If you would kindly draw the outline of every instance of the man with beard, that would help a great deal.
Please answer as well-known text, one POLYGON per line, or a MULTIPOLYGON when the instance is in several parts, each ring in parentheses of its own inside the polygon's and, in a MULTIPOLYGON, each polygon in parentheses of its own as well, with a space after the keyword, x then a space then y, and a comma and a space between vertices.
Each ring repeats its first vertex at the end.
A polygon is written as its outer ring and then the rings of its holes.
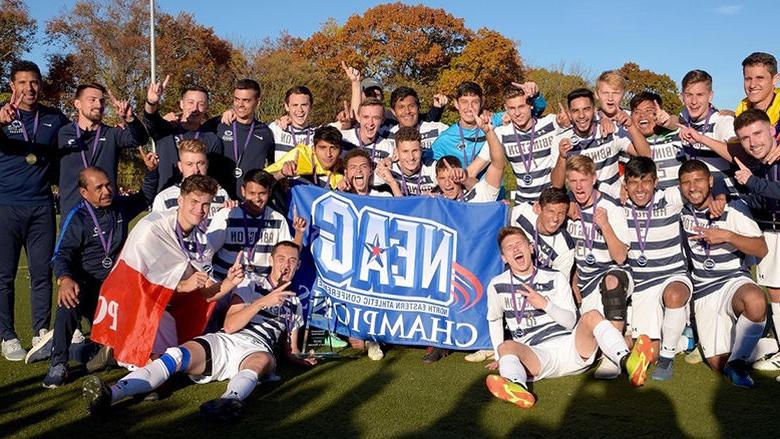
POLYGON ((107 173, 111 182, 115 187, 119 158, 119 149, 134 147, 145 144, 148 138, 141 122, 136 118, 128 101, 119 101, 100 84, 91 83, 79 85, 76 90, 73 104, 78 112, 76 123, 64 125, 58 133, 58 141, 60 156, 59 190, 61 210, 64 216, 81 201, 77 185, 79 172, 86 167, 95 166, 99 167, 107 173), (125 127, 110 127, 102 123, 105 106, 105 94, 109 97, 117 115, 126 125, 125 127))
POLYGON ((0 335, 3 357, 10 361, 22 361, 27 353, 22 347, 14 328, 15 281, 22 247, 25 248, 29 270, 33 339, 34 346, 45 333, 50 323, 52 294, 52 274, 49 262, 53 253, 56 232, 54 203, 51 188, 52 168, 57 166, 57 134, 60 128, 69 122, 61 111, 38 103, 41 84, 41 74, 37 65, 28 61, 21 61, 11 66, 10 77, 11 99, 0 110, 0 215, 5 225, 0 230, 0 335))
POLYGON ((746 204, 742 200, 731 201, 719 217, 711 218, 708 209, 712 199, 713 178, 706 163, 698 160, 689 160, 681 166, 679 175, 681 191, 687 203, 681 215, 681 221, 687 244, 689 262, 692 267, 694 310, 696 316, 698 339, 708 364, 713 370, 720 371, 737 387, 751 388, 755 385, 749 374, 749 362, 764 330, 767 304, 764 292, 751 279, 747 257, 763 258, 767 255, 768 249, 760 228, 753 220, 746 204))
POLYGON ((158 187, 158 192, 178 181, 180 177, 177 167, 178 157, 178 145, 181 140, 190 139, 199 139, 207 146, 206 152, 211 162, 218 162, 223 153, 222 141, 212 132, 202 126, 206 120, 209 106, 209 97, 208 92, 205 88, 195 85, 186 86, 182 91, 179 106, 182 112, 177 121, 171 122, 164 120, 159 113, 159 104, 168 84, 169 76, 162 82, 151 83, 148 89, 144 109, 143 122, 156 145, 156 151, 160 158, 159 170, 160 176, 158 187))

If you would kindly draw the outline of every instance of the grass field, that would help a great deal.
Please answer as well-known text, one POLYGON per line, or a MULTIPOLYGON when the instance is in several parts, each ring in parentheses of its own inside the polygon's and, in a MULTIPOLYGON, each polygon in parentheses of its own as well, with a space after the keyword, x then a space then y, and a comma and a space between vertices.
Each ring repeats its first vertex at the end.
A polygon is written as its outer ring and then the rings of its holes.
MULTIPOLYGON (((51 391, 40 387, 48 363, 28 365, 0 360, 0 437, 115 437, 138 436, 175 438, 216 437, 429 437, 436 435, 451 437, 698 437, 779 437, 780 423, 777 417, 780 386, 770 374, 753 373, 758 385, 754 390, 737 389, 702 365, 690 366, 678 355, 673 382, 650 382, 641 389, 632 389, 625 378, 611 382, 594 381, 592 371, 582 376, 548 380, 534 386, 539 402, 532 410, 524 411, 493 398, 483 385, 487 371, 480 365, 466 363, 461 352, 432 365, 421 364, 422 349, 395 348, 388 351, 384 361, 374 362, 364 356, 328 362, 306 372, 281 367, 282 384, 259 386, 249 400, 242 421, 228 425, 215 425, 199 417, 199 404, 222 394, 226 383, 191 385, 184 379, 178 381, 171 396, 157 402, 126 402, 116 407, 111 416, 99 419, 87 418, 81 398, 80 387, 83 375, 73 375, 71 384, 51 391)), ((24 346, 30 344, 29 281, 24 270, 17 275, 16 327, 24 346)), ((100 375, 111 382, 124 375, 120 369, 100 375)))

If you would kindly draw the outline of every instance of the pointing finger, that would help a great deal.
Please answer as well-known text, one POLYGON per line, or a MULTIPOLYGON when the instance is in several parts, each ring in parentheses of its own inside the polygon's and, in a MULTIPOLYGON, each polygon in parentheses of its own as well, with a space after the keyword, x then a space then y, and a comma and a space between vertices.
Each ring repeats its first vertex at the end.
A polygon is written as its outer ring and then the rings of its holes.
MULTIPOLYGON (((166 75, 165 79, 162 84, 162 89, 164 90, 167 86, 169 82, 170 78, 170 75, 166 75)), ((162 90, 161 91, 162 93, 162 90)))
POLYGON ((234 267, 242 266, 241 265, 241 261, 243 257, 245 251, 241 250, 237 253, 236 258, 234 263, 234 267))
POLYGON ((748 169, 742 162, 738 157, 734 157, 735 163, 736 163, 740 170, 745 171, 749 170, 748 169))

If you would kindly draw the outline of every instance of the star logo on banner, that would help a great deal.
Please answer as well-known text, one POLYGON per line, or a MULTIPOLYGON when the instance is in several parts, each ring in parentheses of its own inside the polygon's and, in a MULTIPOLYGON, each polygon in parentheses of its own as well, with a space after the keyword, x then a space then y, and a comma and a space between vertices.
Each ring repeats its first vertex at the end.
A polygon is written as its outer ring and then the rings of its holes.
POLYGON ((367 262, 367 263, 371 263, 371 262, 376 260, 380 267, 384 267, 381 256, 383 252, 384 253, 386 249, 381 248, 379 245, 379 241, 378 236, 375 236, 372 244, 364 243, 365 248, 371 254, 367 262))

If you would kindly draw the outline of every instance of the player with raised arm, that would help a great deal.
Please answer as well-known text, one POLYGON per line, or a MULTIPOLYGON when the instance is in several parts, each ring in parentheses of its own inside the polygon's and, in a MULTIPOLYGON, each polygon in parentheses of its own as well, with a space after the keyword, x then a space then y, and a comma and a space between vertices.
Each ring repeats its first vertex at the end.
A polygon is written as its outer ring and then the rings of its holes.
POLYGON ((523 408, 531 408, 537 399, 528 389, 527 382, 582 373, 593 363, 599 349, 626 373, 632 386, 641 386, 645 382, 648 367, 653 360, 653 348, 647 336, 640 336, 630 351, 621 333, 597 310, 586 311, 577 322, 577 311, 567 277, 557 271, 534 265, 531 254, 533 250, 529 240, 520 228, 506 227, 499 230, 498 239, 502 260, 508 264, 508 269, 491 280, 487 288, 488 304, 487 316, 491 340, 498 361, 487 366, 492 369, 498 368, 500 375, 489 375, 486 379, 487 387, 494 396, 523 408), (504 338, 504 319, 511 335, 509 341, 504 338))

